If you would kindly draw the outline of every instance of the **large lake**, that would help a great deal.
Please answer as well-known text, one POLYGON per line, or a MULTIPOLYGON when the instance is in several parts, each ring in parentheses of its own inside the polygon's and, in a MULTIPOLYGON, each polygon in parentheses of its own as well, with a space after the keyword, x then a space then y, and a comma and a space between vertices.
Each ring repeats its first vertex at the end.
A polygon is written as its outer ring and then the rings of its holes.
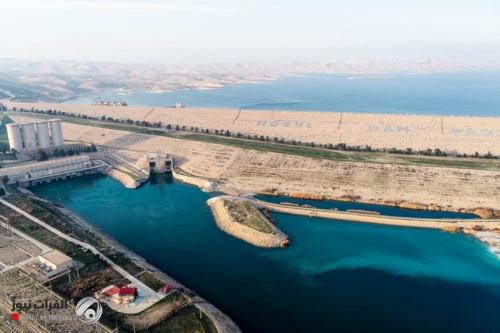
MULTIPOLYGON (((307 110, 382 113, 464 115, 500 116, 500 71, 482 72, 448 73, 409 75, 354 76, 336 74, 319 74, 296 77, 287 77, 267 83, 233 85, 211 90, 185 90, 168 93, 156 93, 137 92, 127 95, 120 95, 111 91, 103 92, 99 96, 106 99, 123 99, 130 105, 170 106, 180 102, 192 107, 206 107, 210 108, 221 107, 255 109, 288 110, 307 110)), ((92 95, 76 99, 70 102, 90 104, 96 96, 92 95)))
MULTIPOLYGON (((37 195, 62 204, 197 292, 225 312, 246 332, 396 332, 455 333, 485 332, 498 333, 500 325, 500 262, 483 244, 468 236, 438 231, 334 221, 277 214, 273 215, 278 225, 291 239, 291 247, 284 249, 270 250, 253 247, 220 231, 216 226, 205 202, 210 197, 196 188, 172 181, 167 177, 158 177, 138 189, 131 190, 104 176, 93 176, 37 186, 31 189, 37 195)), ((350 203, 352 209, 361 207, 350 203)), ((393 208, 392 213, 397 213, 398 208, 393 208)))

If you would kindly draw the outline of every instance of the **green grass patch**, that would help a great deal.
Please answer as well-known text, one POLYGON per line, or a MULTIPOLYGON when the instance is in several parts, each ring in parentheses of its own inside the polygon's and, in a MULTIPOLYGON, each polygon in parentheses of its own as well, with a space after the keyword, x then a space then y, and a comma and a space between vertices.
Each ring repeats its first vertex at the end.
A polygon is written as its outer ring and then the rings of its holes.
POLYGON ((104 253, 108 258, 131 274, 136 275, 143 271, 144 269, 143 267, 139 266, 133 261, 127 257, 124 253, 115 251, 117 252, 104 253))
POLYGON ((196 332, 196 330, 202 328, 197 332, 217 332, 210 330, 213 326, 210 320, 203 314, 197 317, 195 315, 196 308, 192 309, 193 305, 188 305, 187 299, 178 291, 174 291, 153 306, 137 314, 126 314, 115 312, 105 305, 103 315, 100 320, 102 323, 110 327, 118 327, 120 332, 196 332), (189 329, 194 327, 194 331, 189 329), (207 330, 203 329, 207 326, 207 330))
MULTIPOLYGON (((133 275, 140 273, 145 269, 138 265, 123 253, 116 250, 109 245, 96 234, 81 226, 70 218, 59 211, 53 204, 32 198, 24 194, 18 192, 8 197, 8 201, 24 210, 60 231, 72 237, 92 245, 124 269, 133 275)), ((86 264, 93 262, 95 259, 93 255, 85 251, 78 246, 61 238, 35 223, 23 217, 15 218, 16 227, 38 240, 67 254, 76 260, 86 264)))
POLYGON ((188 305, 174 314, 174 315, 164 322, 148 330, 148 332, 155 333, 170 333, 187 332, 210 333, 218 333, 215 327, 207 316, 201 312, 193 305, 188 305))
POLYGON ((156 291, 157 291, 165 285, 165 282, 164 282, 157 277, 152 273, 148 271, 145 272, 137 276, 138 279, 152 289, 156 291))
POLYGON ((408 156, 400 156, 399 159, 405 161, 409 164, 416 164, 432 166, 459 168, 477 169, 481 170, 488 169, 500 169, 500 161, 495 160, 475 159, 467 160, 454 157, 438 158, 432 158, 408 156))
POLYGON ((230 200, 225 200, 224 203, 225 207, 228 209, 229 213, 234 220, 255 230, 266 233, 273 233, 273 228, 269 224, 264 218, 262 214, 252 205, 248 201, 230 200))

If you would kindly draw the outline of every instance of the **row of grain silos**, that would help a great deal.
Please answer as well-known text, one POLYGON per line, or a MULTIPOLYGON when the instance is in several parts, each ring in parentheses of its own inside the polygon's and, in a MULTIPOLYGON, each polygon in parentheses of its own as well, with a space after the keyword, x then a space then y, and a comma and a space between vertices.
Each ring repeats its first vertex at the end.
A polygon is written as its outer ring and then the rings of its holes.
POLYGON ((10 148, 18 151, 27 150, 32 150, 40 148, 44 148, 55 147, 64 145, 63 133, 60 119, 53 119, 48 121, 41 121, 33 123, 11 123, 6 125, 10 148))

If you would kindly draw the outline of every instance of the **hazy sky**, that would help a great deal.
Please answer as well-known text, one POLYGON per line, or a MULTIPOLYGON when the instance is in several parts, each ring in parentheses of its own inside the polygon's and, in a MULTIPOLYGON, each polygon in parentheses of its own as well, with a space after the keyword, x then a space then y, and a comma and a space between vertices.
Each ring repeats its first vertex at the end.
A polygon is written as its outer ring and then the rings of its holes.
POLYGON ((500 58, 500 0, 253 0, 143 0, 0 0, 0 57, 31 59, 69 59, 105 61, 166 63, 244 61, 322 61, 331 59, 382 60, 418 59, 431 58, 461 60, 482 60, 500 58))

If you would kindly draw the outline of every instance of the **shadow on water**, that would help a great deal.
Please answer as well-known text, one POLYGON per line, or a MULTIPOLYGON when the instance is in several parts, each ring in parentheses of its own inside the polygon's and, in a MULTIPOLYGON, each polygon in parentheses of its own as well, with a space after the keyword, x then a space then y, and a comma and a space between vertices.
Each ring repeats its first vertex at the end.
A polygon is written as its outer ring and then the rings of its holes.
POLYGON ((152 174, 150 177, 149 182, 154 186, 166 186, 173 183, 174 180, 172 174, 167 174, 163 173, 165 174, 152 174))

